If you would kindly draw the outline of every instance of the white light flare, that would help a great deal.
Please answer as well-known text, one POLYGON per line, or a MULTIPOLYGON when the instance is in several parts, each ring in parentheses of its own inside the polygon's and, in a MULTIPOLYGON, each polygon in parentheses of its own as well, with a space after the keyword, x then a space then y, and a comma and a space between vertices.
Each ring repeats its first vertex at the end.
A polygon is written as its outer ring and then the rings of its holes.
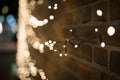
POLYGON ((113 36, 114 35, 116 30, 115 29, 113 26, 110 26, 107 30, 107 32, 109 36, 113 36))
POLYGON ((3 31, 3 26, 1 22, 0 25, 0 35, 3 31))
POLYGON ((97 10, 96 12, 98 16, 102 16, 103 14, 102 10, 97 10))

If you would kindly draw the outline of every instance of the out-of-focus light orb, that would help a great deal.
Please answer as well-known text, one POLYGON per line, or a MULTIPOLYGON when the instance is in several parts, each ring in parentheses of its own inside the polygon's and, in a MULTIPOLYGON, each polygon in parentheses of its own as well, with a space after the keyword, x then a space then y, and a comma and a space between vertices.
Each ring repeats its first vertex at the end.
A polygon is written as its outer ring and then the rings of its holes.
POLYGON ((56 44, 58 42, 54 41, 53 40, 53 44, 56 44))
POLYGON ((48 23, 48 19, 44 19, 43 21, 45 25, 46 24, 48 23))
POLYGON ((3 27, 1 22, 0 25, 0 35, 3 31, 3 27))
POLYGON ((45 42, 45 45, 48 46, 50 44, 47 42, 45 42))
POLYGON ((4 6, 2 9, 2 14, 7 14, 9 10, 9 7, 8 6, 4 6))
POLYGON ((71 29, 68 31, 72 32, 74 30, 71 29))
POLYGON ((56 48, 55 50, 54 48, 54 52, 57 52, 56 48))
POLYGON ((65 1, 67 0, 62 0, 65 1))
POLYGON ((59 56, 62 57, 63 55, 64 54, 60 53, 59 56))
POLYGON ((44 2, 44 0, 38 0, 37 3, 39 5, 43 4, 44 2))
POLYGON ((53 20, 54 18, 53 14, 52 16, 51 14, 49 17, 50 20, 53 20))
POLYGON ((48 5, 48 9, 51 9, 53 7, 49 6, 48 5))
POLYGON ((54 6, 57 7, 58 5, 59 4, 55 3, 54 6))
POLYGON ((106 42, 101 42, 101 47, 104 48, 106 44, 104 43, 106 42))
POLYGON ((16 25, 16 23, 17 25, 16 20, 13 15, 8 15, 6 19, 7 22, 10 27, 12 27, 16 25))
POLYGON ((65 46, 67 45, 63 45, 63 48, 67 47, 65 46))
POLYGON ((37 21, 37 26, 43 26, 44 24, 44 22, 42 21, 37 21))
POLYGON ((67 56, 67 54, 63 54, 66 56, 67 56))
POLYGON ((0 23, 3 23, 5 18, 4 16, 0 15, 0 23))
POLYGON ((78 48, 78 47, 77 43, 75 46, 74 44, 74 48, 78 48))
POLYGON ((115 33, 115 28, 112 26, 110 26, 107 30, 107 32, 109 36, 113 36, 115 33))
POLYGON ((50 43, 52 43, 52 40, 47 41, 50 43))
POLYGON ((96 12, 98 16, 102 16, 103 14, 102 10, 97 10, 96 12))
POLYGON ((95 32, 98 32, 98 28, 95 28, 95 32))
POLYGON ((57 10, 59 8, 56 6, 52 8, 55 10, 57 10))

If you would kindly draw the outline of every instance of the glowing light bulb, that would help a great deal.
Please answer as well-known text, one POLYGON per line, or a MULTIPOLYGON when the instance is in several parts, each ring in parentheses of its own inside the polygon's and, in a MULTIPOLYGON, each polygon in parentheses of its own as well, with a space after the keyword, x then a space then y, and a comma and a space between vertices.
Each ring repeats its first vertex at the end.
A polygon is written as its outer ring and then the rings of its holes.
POLYGON ((43 21, 37 21, 37 26, 43 26, 44 25, 43 21))
POLYGON ((53 41, 53 44, 56 44, 56 41, 53 41))
POLYGON ((48 9, 51 9, 53 7, 49 6, 48 5, 48 9))
POLYGON ((3 31, 3 27, 1 22, 0 25, 0 35, 3 31))
POLYGON ((98 28, 95 28, 95 32, 98 32, 98 28))
POLYGON ((105 42, 101 42, 101 46, 102 48, 105 47, 105 42))
POLYGON ((54 6, 57 7, 58 5, 59 4, 55 3, 54 6))
POLYGON ((54 52, 57 52, 56 48, 55 50, 54 48, 54 52))
POLYGON ((63 45, 63 48, 67 47, 65 46, 67 45, 63 45))
POLYGON ((53 20, 54 18, 53 14, 52 16, 51 14, 49 17, 50 20, 53 20))
POLYGON ((66 56, 67 56, 67 54, 63 54, 66 56))
POLYGON ((107 32, 109 36, 113 36, 115 33, 115 28, 112 26, 110 26, 107 30, 107 32))
POLYGON ((48 46, 50 44, 47 42, 45 42, 45 45, 48 46))
POLYGON ((48 22, 48 19, 44 19, 43 22, 45 24, 49 23, 48 22))
POLYGON ((50 43, 52 43, 52 40, 47 41, 50 43))
POLYGON ((78 48, 78 47, 77 43, 74 47, 77 48, 78 48))
POLYGON ((63 55, 64 54, 60 53, 59 56, 62 57, 63 55))
POLYGON ((98 16, 102 16, 103 14, 102 10, 97 10, 97 12, 96 12, 98 16))
POLYGON ((71 29, 68 31, 72 32, 74 30, 71 29))
POLYGON ((52 8, 55 10, 57 10, 59 8, 56 6, 52 8))
POLYGON ((33 44, 33 48, 38 49, 40 44, 39 41, 35 41, 33 44))

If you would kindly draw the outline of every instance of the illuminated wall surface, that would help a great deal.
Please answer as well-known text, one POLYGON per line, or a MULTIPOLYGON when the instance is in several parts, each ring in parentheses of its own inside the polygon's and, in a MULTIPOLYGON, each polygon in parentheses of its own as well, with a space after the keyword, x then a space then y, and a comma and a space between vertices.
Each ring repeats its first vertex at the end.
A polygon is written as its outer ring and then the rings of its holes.
MULTIPOLYGON (((18 17, 19 17, 18 23, 19 27, 17 35, 17 47, 16 62, 18 66, 18 77, 22 80, 120 80, 120 0, 19 0, 19 13, 18 17)), ((0 25, 0 36, 4 35, 5 30, 3 26, 5 24, 9 26, 8 29, 11 33, 15 35, 17 30, 17 22, 16 17, 12 11, 9 15, 7 12, 9 12, 10 7, 6 5, 1 8, 0 25), (3 17, 3 13, 4 15, 6 17, 3 17)), ((11 40, 14 38, 7 38, 1 38, 1 40, 11 40)), ((14 10, 14 8, 11 9, 14 10)))

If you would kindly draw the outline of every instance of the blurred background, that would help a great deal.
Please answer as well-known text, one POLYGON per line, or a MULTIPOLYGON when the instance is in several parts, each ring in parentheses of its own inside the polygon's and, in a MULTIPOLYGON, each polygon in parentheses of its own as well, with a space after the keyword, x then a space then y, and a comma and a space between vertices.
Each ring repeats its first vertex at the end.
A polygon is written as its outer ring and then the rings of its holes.
POLYGON ((0 0, 0 80, 17 80, 16 75, 17 73, 16 72, 17 68, 15 60, 16 58, 15 59, 16 51, 16 40, 17 42, 16 35, 18 27, 17 18, 18 20, 18 0, 0 0))

